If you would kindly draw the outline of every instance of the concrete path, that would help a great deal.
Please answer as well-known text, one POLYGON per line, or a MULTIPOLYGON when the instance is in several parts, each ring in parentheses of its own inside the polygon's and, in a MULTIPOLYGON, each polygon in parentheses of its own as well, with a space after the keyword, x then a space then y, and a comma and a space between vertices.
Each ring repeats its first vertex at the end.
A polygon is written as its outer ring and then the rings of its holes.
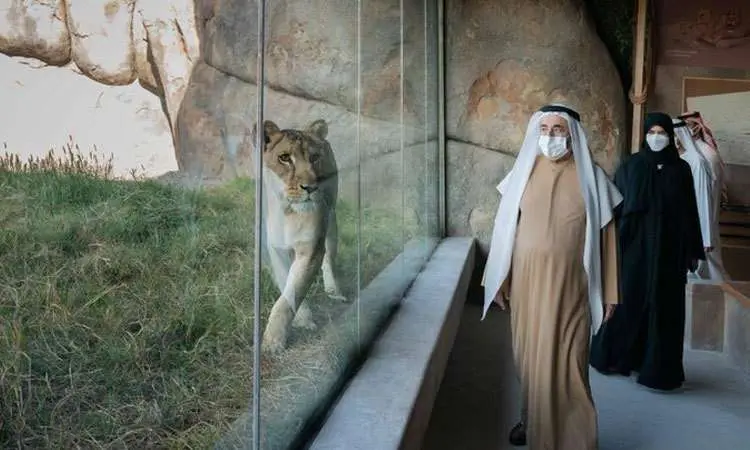
MULTIPOLYGON (((750 450, 750 377, 729 364, 719 353, 688 351, 685 360, 687 382, 680 392, 666 394, 649 390, 636 384, 634 379, 617 376, 605 377, 592 370, 592 386, 599 416, 600 436, 600 450, 750 450)), ((436 403, 422 450, 501 450, 514 448, 507 443, 507 433, 518 418, 518 387, 513 371, 510 352, 508 315, 494 308, 483 322, 479 323, 480 307, 467 303, 457 338, 436 403)))

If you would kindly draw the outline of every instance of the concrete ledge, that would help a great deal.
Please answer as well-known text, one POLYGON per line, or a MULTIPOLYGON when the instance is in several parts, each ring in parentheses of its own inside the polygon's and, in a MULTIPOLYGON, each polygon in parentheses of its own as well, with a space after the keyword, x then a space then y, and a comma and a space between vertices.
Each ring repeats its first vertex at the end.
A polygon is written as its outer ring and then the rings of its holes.
POLYGON ((724 293, 720 285, 716 284, 697 282, 689 282, 686 287, 686 327, 685 340, 690 349, 720 352, 724 351, 725 331, 725 321, 726 315, 724 293))
MULTIPOLYGON (((321 333, 321 340, 325 345, 312 347, 308 350, 295 352, 293 347, 287 357, 312 363, 295 371, 295 376, 283 381, 285 390, 296 393, 274 407, 262 401, 269 387, 273 389, 273 380, 261 379, 261 433, 257 440, 260 448, 297 448, 309 439, 310 431, 331 402, 336 398, 344 387, 347 375, 356 368, 369 344, 375 341, 382 328, 387 328, 389 319, 398 308, 401 302, 441 241, 436 238, 422 237, 413 239, 406 243, 403 251, 376 276, 359 294, 358 300, 354 302, 333 322, 327 325, 321 333)), ((249 410, 231 425, 230 430, 216 443, 215 450, 254 450, 255 438, 253 431, 254 413, 249 410)))
POLYGON ((688 283, 686 301, 687 313, 685 341, 689 349, 713 351, 725 354, 731 362, 746 373, 750 374, 750 282, 729 281, 721 283, 688 283))
POLYGON ((368 358, 333 408, 319 433, 308 448, 315 450, 374 450, 419 449, 428 424, 432 407, 458 327, 472 272, 474 268, 475 242, 474 238, 449 238, 442 241, 407 293, 397 313, 381 337, 376 341, 368 358))
POLYGON ((745 373, 750 374, 750 283, 746 282, 731 282, 721 285, 725 292, 726 305, 727 315, 726 313, 725 352, 732 363, 742 369, 745 373))

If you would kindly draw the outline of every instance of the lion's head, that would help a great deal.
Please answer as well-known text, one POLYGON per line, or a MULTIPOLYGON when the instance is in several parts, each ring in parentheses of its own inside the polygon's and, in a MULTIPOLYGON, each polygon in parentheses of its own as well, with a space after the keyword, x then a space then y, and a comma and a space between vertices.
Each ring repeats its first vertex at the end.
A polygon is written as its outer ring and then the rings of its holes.
MULTIPOLYGON (((321 193, 321 187, 327 182, 336 182, 335 176, 337 171, 333 153, 327 140, 328 128, 325 120, 316 120, 307 126, 304 130, 288 129, 280 129, 273 121, 264 121, 263 139, 264 143, 263 156, 263 165, 266 170, 270 170, 283 184, 283 192, 290 205, 309 203, 317 203, 325 199, 325 195, 321 193)), ((253 133, 254 141, 256 133, 254 128, 253 133)))

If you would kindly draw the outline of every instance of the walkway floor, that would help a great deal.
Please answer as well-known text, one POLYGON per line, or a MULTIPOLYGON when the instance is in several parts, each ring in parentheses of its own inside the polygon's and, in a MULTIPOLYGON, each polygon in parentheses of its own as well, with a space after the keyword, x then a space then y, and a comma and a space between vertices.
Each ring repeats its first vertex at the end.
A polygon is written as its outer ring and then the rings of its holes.
MULTIPOLYGON (((688 351, 685 358, 687 381, 682 391, 668 394, 651 391, 636 384, 634 379, 616 376, 605 377, 592 370, 592 386, 599 415, 600 437, 600 450, 729 450, 750 449, 750 377, 733 367, 718 353, 688 351)), ((480 306, 467 303, 462 321, 438 396, 422 450, 501 450, 514 448, 507 443, 507 433, 518 418, 518 386, 513 372, 509 339, 508 315, 493 307, 484 322, 479 322, 480 306)))

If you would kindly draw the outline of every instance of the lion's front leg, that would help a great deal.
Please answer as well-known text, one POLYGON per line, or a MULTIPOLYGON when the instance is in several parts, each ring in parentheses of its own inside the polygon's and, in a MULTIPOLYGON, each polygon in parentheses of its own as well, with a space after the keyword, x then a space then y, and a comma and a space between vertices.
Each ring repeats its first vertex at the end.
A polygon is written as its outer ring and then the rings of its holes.
POLYGON ((308 307, 302 302, 321 263, 321 251, 315 251, 315 247, 311 245, 305 245, 295 248, 295 258, 291 265, 284 289, 272 309, 262 340, 262 350, 276 354, 286 348, 290 326, 295 317, 295 310, 298 304, 302 303, 299 310, 301 325, 309 328, 312 321, 312 314, 308 307))
POLYGON ((328 227, 325 238, 325 254, 323 258, 322 266, 324 290, 330 298, 344 301, 348 301, 341 291, 335 271, 335 262, 337 254, 338 238, 337 220, 336 219, 335 210, 332 210, 328 221, 328 227))
POLYGON ((294 317, 294 311, 287 300, 280 296, 275 303, 269 316, 262 338, 261 346, 263 352, 272 353, 279 353, 286 347, 288 336, 288 328, 294 317))

